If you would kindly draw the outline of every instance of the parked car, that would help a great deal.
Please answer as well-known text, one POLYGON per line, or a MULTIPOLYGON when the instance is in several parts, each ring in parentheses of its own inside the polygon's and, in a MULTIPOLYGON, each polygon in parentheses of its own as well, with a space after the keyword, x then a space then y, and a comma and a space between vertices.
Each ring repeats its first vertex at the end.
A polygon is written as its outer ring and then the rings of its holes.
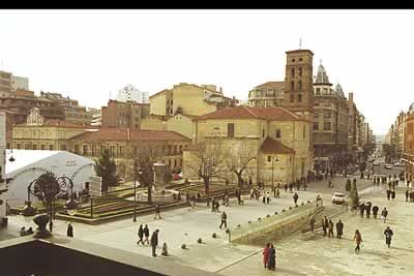
POLYGON ((380 163, 377 159, 376 161, 374 161, 373 165, 380 165, 380 163))
POLYGON ((332 203, 335 204, 341 204, 345 203, 345 194, 340 192, 335 192, 332 197, 332 203))
POLYGON ((385 166, 385 169, 392 169, 393 167, 393 165, 391 164, 385 164, 384 168, 385 166))

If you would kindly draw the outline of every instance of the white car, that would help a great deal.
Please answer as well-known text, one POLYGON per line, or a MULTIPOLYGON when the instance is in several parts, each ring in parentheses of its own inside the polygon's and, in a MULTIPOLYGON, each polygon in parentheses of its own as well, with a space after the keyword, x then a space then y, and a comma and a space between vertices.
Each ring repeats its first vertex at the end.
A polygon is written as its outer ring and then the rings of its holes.
POLYGON ((374 161, 373 165, 380 165, 380 162, 376 160, 377 161, 374 161))
POLYGON ((335 192, 332 197, 332 203, 335 204, 341 204, 345 203, 345 194, 340 192, 335 192))
POLYGON ((385 169, 392 169, 393 167, 393 165, 391 164, 385 164, 385 169))

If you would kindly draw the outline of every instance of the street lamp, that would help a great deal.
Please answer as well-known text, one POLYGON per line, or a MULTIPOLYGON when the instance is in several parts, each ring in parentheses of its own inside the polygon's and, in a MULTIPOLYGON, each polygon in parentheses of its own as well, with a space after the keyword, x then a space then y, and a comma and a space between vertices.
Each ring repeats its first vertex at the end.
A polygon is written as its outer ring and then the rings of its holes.
POLYGON ((32 217, 37 213, 36 209, 32 205, 31 196, 39 193, 44 197, 46 201, 49 201, 47 205, 49 214, 40 214, 35 217, 34 221, 39 227, 37 231, 34 236, 40 238, 45 238, 51 236, 51 233, 44 227, 50 220, 54 218, 55 208, 55 201, 58 195, 62 193, 66 193, 70 190, 70 196, 65 205, 68 214, 72 216, 76 214, 78 203, 74 198, 73 188, 74 186, 72 180, 67 177, 63 176, 56 178, 55 177, 48 179, 38 178, 34 180, 28 185, 27 192, 27 200, 24 208, 22 212, 23 216, 27 217, 32 217))
MULTIPOLYGON (((136 212, 137 206, 136 207, 137 203, 137 186, 138 182, 137 177, 135 177, 134 188, 134 209, 133 222, 136 222, 137 220, 137 216, 136 212)), ((140 170, 138 172, 140 180, 142 176, 142 174, 143 172, 140 170)))

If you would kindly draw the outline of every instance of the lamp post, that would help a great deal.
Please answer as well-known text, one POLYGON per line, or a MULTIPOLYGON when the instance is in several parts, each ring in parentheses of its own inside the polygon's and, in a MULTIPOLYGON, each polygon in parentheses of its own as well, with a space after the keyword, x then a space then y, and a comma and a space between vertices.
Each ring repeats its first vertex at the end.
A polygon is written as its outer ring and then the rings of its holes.
POLYGON ((27 192, 27 199, 26 204, 22 212, 23 216, 28 217, 32 217, 37 213, 36 209, 32 206, 31 195, 40 194, 43 196, 47 203, 48 211, 49 214, 40 214, 35 217, 34 221, 39 227, 34 236, 38 238, 46 238, 52 235, 46 228, 46 225, 50 220, 54 218, 54 209, 55 201, 58 195, 70 191, 70 196, 65 205, 67 212, 70 216, 75 215, 78 206, 78 202, 73 198, 73 183, 71 179, 64 176, 56 178, 51 176, 47 179, 40 177, 34 180, 28 185, 27 192))
POLYGON ((91 197, 90 200, 91 198, 91 203, 90 208, 91 220, 93 217, 93 196, 91 193, 91 197))
MULTIPOLYGON (((137 220, 136 210, 137 208, 136 209, 137 199, 137 186, 138 182, 137 177, 135 177, 134 188, 134 209, 133 222, 136 222, 137 220)), ((141 179, 142 173, 142 171, 140 170, 139 169, 138 173, 141 179)))

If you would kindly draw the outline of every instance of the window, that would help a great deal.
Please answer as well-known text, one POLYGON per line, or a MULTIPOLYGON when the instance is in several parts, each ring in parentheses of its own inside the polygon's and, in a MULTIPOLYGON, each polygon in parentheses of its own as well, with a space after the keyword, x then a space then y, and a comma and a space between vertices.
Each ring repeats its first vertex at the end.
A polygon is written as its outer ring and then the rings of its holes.
POLYGON ((271 162, 271 156, 269 155, 267 159, 267 162, 271 162))
POLYGON ((88 153, 88 146, 87 145, 83 145, 83 155, 87 155, 88 153))
POLYGON ((291 68, 291 77, 294 78, 295 76, 295 69, 293 68, 291 68))
POLYGON ((306 127, 304 124, 303 129, 303 139, 307 138, 306 137, 306 127))
POLYGON ((262 132, 262 138, 266 137, 265 136, 265 129, 263 129, 262 132))
POLYGON ((276 129, 276 138, 281 138, 281 130, 280 129, 276 129))
POLYGON ((37 145, 35 144, 32 145, 33 150, 37 150, 37 145))
POLYGON ((290 102, 293 103, 294 103, 294 95, 292 95, 294 94, 290 95, 290 102))
POLYGON ((177 154, 178 148, 178 147, 176 144, 174 147, 174 154, 177 154))
POLYGON ((182 145, 180 145, 179 148, 179 152, 182 153, 182 145))
POLYGON ((291 81, 291 90, 294 91, 294 81, 291 81))
POLYGON ((110 152, 113 157, 115 154, 115 146, 110 146, 110 152))
POLYGON ((314 122, 313 125, 313 130, 319 130, 319 123, 318 122, 314 122))
POLYGON ((300 63, 303 59, 301 58, 299 58, 300 63))
POLYGON ((298 72, 298 76, 301 77, 302 77, 302 70, 303 72, 302 67, 299 67, 298 72))
POLYGON ((75 153, 79 153, 79 145, 75 145, 75 153))
POLYGON ((327 119, 331 118, 331 112, 324 112, 324 118, 327 119))
POLYGON ((41 145, 41 150, 45 150, 45 145, 41 145))
POLYGON ((302 96, 300 93, 298 96, 298 102, 302 102, 302 96))
POLYGON ((228 126, 228 138, 234 138, 234 125, 233 123, 229 123, 228 126))
POLYGON ((168 153, 170 154, 172 151, 172 146, 170 145, 168 145, 168 153))
POLYGON ((320 88, 316 88, 316 95, 320 95, 320 91, 321 89, 320 88))
POLYGON ((314 118, 318 118, 319 116, 319 114, 315 112, 314 114, 314 118))
POLYGON ((21 144, 17 144, 16 148, 17 146, 17 149, 19 149, 21 148, 21 144))
POLYGON ((53 145, 49 145, 49 150, 52 150, 50 151, 54 150, 54 146, 53 145))
POLYGON ((294 58, 290 61, 295 62, 295 59, 294 58))
POLYGON ((6 148, 9 149, 10 149, 10 143, 7 143, 6 148))
POLYGON ((174 159, 174 168, 177 167, 177 161, 178 160, 174 159))
POLYGON ((300 81, 298 81, 298 90, 301 91, 302 89, 302 82, 300 81))
POLYGON ((331 130, 331 123, 329 122, 324 122, 324 130, 331 130))

